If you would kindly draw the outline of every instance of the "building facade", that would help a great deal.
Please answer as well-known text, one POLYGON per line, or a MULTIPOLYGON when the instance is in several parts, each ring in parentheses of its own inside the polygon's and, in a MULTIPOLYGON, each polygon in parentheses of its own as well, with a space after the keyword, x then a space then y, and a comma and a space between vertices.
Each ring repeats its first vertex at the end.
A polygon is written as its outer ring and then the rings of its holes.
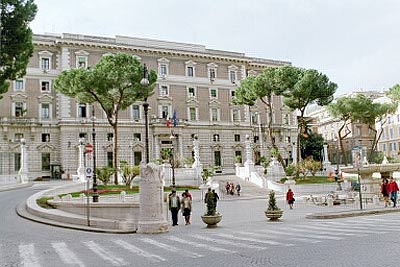
MULTIPOLYGON (((78 103, 74 99, 55 92, 53 82, 61 71, 73 68, 93 66, 106 54, 122 52, 137 57, 139 61, 159 73, 154 95, 148 99, 150 106, 149 117, 150 159, 159 158, 163 149, 174 149, 175 159, 182 162, 184 158, 192 158, 193 137, 197 136, 200 142, 200 159, 204 166, 215 167, 222 173, 233 173, 236 155, 244 156, 244 141, 247 134, 253 139, 254 161, 258 162, 260 157, 269 155, 269 141, 265 128, 268 119, 272 119, 278 144, 282 157, 290 161, 297 129, 295 117, 292 112, 284 108, 280 97, 273 97, 274 114, 272 118, 268 118, 264 107, 256 105, 252 107, 234 105, 231 101, 237 87, 247 75, 255 75, 268 66, 276 67, 291 63, 287 62, 248 57, 242 53, 214 50, 198 45, 119 36, 112 38, 71 34, 33 35, 35 49, 27 68, 27 74, 23 78, 12 81, 9 90, 0 101, 0 175, 16 174, 20 167, 20 139, 25 138, 27 146, 29 175, 31 179, 46 176, 57 176, 62 172, 66 178, 77 172, 79 153, 79 140, 92 144, 92 108, 95 112, 95 121, 97 166, 111 165, 113 157, 113 131, 100 107, 86 103, 78 103), (176 123, 166 128, 166 120, 176 118, 176 123)), ((138 102, 119 113, 118 142, 118 159, 137 166, 144 156, 144 117, 142 103, 138 102)))

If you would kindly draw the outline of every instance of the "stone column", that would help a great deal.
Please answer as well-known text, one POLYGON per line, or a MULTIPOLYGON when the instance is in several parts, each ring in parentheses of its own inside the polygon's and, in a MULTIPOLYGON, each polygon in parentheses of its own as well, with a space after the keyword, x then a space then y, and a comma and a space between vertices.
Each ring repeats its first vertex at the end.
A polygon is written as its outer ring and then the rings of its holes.
POLYGON ((297 165, 297 143, 295 142, 293 142, 292 152, 293 164, 296 165, 297 165))
POLYGON ((163 214, 163 184, 161 174, 161 167, 153 163, 141 163, 140 168, 140 176, 139 180, 140 202, 140 208, 137 233, 148 234, 164 233, 169 231, 168 224, 163 214))
POLYGON ((153 158, 160 158, 160 151, 159 140, 158 135, 154 135, 154 149, 153 158))
POLYGON ((329 161, 328 152, 327 147, 328 149, 328 144, 324 143, 323 148, 323 153, 324 157, 323 166, 324 170, 330 169, 328 168, 331 166, 331 162, 329 161))
POLYGON ((245 144, 246 160, 244 164, 245 170, 245 177, 248 181, 250 178, 252 170, 253 172, 254 167, 254 163, 252 160, 252 149, 251 144, 250 137, 251 136, 247 135, 246 136, 245 144))
POLYGON ((25 139, 21 139, 21 145, 20 143, 21 153, 21 160, 20 158, 21 167, 18 173, 19 182, 22 183, 27 183, 28 181, 28 161, 27 156, 25 139))
POLYGON ((86 180, 85 177, 85 166, 84 149, 84 140, 85 139, 81 138, 79 140, 79 165, 77 170, 77 174, 79 178, 79 181, 82 182, 86 180))

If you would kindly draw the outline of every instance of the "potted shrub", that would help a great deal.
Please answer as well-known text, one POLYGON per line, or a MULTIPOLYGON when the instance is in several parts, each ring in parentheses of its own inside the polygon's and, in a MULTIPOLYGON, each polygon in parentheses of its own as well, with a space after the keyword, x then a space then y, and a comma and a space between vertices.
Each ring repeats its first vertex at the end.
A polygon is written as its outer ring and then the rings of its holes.
POLYGON ((267 209, 265 212, 266 217, 273 221, 277 220, 282 216, 283 212, 277 205, 276 202, 275 193, 272 189, 269 194, 268 208, 267 209))

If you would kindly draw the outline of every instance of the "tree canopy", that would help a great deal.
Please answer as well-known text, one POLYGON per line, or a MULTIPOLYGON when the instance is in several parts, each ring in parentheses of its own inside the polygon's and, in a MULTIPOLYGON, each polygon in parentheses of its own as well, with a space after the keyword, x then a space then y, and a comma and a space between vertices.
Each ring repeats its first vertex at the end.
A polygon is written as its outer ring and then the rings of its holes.
POLYGON ((1 0, 0 3, 0 100, 3 94, 8 91, 9 85, 8 80, 15 80, 16 78, 23 77, 26 73, 26 67, 33 53, 32 34, 29 24, 35 17, 37 10, 37 6, 35 5, 33 0, 1 0))
MULTIPOLYGON (((119 111, 124 110, 138 100, 142 100, 152 95, 157 77, 155 71, 151 70, 148 75, 149 85, 144 86, 139 83, 143 77, 144 68, 137 59, 133 56, 122 53, 105 55, 97 64, 92 67, 86 68, 80 68, 63 71, 54 82, 54 88, 59 92, 63 94, 74 98, 81 103, 98 103, 105 113, 109 124, 113 127, 114 135, 114 150, 113 165, 117 168, 118 158, 117 160, 118 137, 117 127, 119 111)), ((117 174, 115 174, 115 183, 118 183, 117 178, 117 174)))

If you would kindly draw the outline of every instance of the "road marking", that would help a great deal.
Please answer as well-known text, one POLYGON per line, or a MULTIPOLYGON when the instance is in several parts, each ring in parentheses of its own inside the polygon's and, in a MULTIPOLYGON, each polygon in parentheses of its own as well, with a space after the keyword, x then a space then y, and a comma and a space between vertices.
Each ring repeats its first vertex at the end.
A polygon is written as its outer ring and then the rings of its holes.
POLYGON ((330 225, 328 225, 329 229, 331 229, 348 232, 363 233, 368 233, 375 234, 375 233, 379 234, 383 233, 383 234, 388 232, 382 232, 378 231, 370 230, 366 227, 349 226, 349 225, 341 223, 329 222, 325 222, 330 225))
POLYGON ((327 234, 337 236, 362 236, 364 235, 353 233, 347 233, 349 231, 336 230, 334 228, 335 232, 331 232, 326 230, 332 230, 332 228, 330 227, 328 228, 327 226, 323 225, 324 226, 308 225, 303 225, 300 227, 305 228, 319 230, 323 230, 323 231, 318 233, 323 234, 327 234), (344 231, 345 233, 343 233, 344 231))
POLYGON ((162 257, 145 251, 125 241, 121 240, 113 240, 114 243, 121 246, 122 247, 127 250, 140 256, 142 256, 154 262, 166 261, 166 259, 162 257))
POLYGON ((60 257, 62 261, 66 264, 73 265, 77 265, 81 267, 85 267, 84 263, 78 259, 74 252, 70 250, 64 242, 58 242, 56 243, 52 243, 52 247, 54 248, 56 252, 60 257))
MULTIPOLYGON (((279 236, 275 234, 276 235, 271 235, 271 233, 260 233, 242 232, 238 232, 241 234, 253 236, 265 236, 266 238, 281 239, 283 238, 279 236)), ((319 243, 323 241, 305 238, 295 237, 286 237, 283 239, 288 240, 290 240, 299 241, 307 243, 319 243)))
POLYGON ((381 228, 385 226, 390 227, 390 230, 393 231, 399 231, 400 229, 398 223, 394 222, 393 223, 389 222, 383 222, 385 223, 380 222, 376 222, 368 221, 370 222, 364 221, 358 221, 356 222, 350 222, 358 226, 373 227, 377 227, 381 228))
POLYGON ((217 243, 225 245, 230 245, 240 247, 250 248, 255 249, 264 249, 267 247, 262 247, 254 245, 237 242, 230 241, 226 240, 218 239, 211 238, 199 235, 195 234, 197 235, 192 235, 192 237, 209 242, 213 243, 217 243))
MULTIPOLYGON (((315 231, 304 229, 290 228, 284 227, 280 227, 281 230, 284 230, 290 232, 290 231, 299 232, 307 233, 308 236, 312 236, 317 237, 313 234, 315 231), (308 234, 309 233, 311 233, 312 234, 308 234)), ((329 236, 329 233, 325 231, 318 231, 317 233, 320 235, 316 235, 320 237, 324 237, 326 239, 338 240, 342 240, 344 238, 333 236, 329 236), (322 236, 321 235, 322 233, 324 235, 322 236)))
POLYGON ((34 244, 29 244, 25 245, 19 245, 19 253, 22 259, 21 264, 22 267, 39 267, 41 266, 38 259, 35 254, 35 249, 34 244))
POLYGON ((210 244, 202 244, 179 238, 172 236, 168 236, 170 237, 166 237, 170 240, 184 244, 193 246, 198 248, 202 248, 213 251, 214 252, 233 253, 236 253, 236 251, 226 249, 209 245, 210 244))
POLYGON ((239 237, 229 234, 218 233, 216 235, 227 238, 237 240, 247 241, 254 242, 262 243, 272 245, 292 246, 294 245, 292 244, 286 244, 274 241, 268 240, 263 240, 251 238, 243 237, 239 237))
POLYGON ((187 255, 193 258, 198 258, 203 257, 203 255, 193 252, 188 251, 184 249, 179 249, 175 247, 171 246, 171 244, 166 244, 156 241, 152 239, 146 238, 141 238, 142 241, 148 243, 168 251, 176 253, 180 253, 183 255, 187 255))
POLYGON ((307 234, 306 237, 304 237, 304 234, 300 233, 296 233, 286 232, 271 230, 264 229, 259 231, 264 232, 271 233, 275 234, 293 236, 300 236, 305 238, 319 239, 323 239, 323 240, 327 239, 334 240, 341 240, 343 239, 338 237, 332 236, 326 236, 311 234, 307 234))
POLYGON ((109 262, 113 265, 115 266, 119 266, 128 265, 128 263, 124 261, 124 259, 118 257, 111 254, 110 251, 103 248, 93 241, 86 241, 88 242, 83 242, 89 249, 104 260, 109 262))

